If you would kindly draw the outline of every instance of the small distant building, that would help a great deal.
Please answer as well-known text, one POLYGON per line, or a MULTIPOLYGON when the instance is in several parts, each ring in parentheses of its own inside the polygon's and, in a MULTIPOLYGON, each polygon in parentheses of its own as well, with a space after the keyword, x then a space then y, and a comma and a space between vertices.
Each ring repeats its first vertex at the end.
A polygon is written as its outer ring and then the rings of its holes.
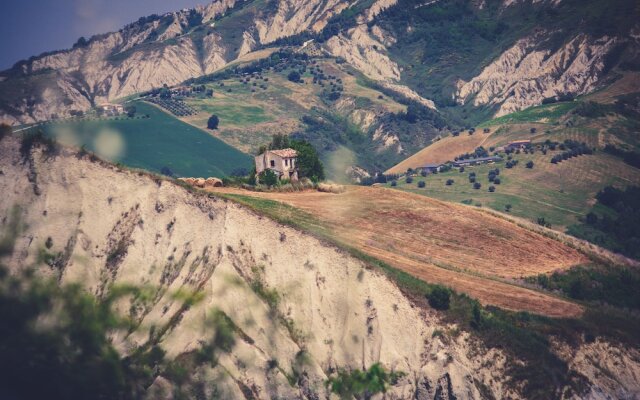
POLYGON ((514 150, 527 148, 531 146, 531 140, 518 140, 520 141, 515 141, 511 142, 505 146, 504 145, 504 150, 514 150))
POLYGON ((298 181, 297 158, 297 153, 294 149, 288 148, 287 149, 275 150, 268 150, 254 158, 257 175, 268 169, 272 170, 278 177, 278 179, 288 179, 292 181, 298 181))
POLYGON ((191 92, 191 88, 188 86, 179 86, 171 89, 171 93, 177 95, 187 95, 191 92))
POLYGON ((458 167, 474 165, 485 164, 489 164, 503 161, 502 158, 497 156, 492 156, 490 157, 472 158, 468 159, 455 161, 452 163, 454 167, 458 167))
POLYGON ((427 173, 434 173, 439 172, 442 165, 443 164, 425 164, 425 165, 418 167, 415 169, 418 173, 423 171, 427 173))
POLYGON ((104 103, 99 105, 98 104, 98 109, 102 110, 105 114, 110 115, 118 115, 124 113, 124 108, 123 106, 119 104, 104 103))

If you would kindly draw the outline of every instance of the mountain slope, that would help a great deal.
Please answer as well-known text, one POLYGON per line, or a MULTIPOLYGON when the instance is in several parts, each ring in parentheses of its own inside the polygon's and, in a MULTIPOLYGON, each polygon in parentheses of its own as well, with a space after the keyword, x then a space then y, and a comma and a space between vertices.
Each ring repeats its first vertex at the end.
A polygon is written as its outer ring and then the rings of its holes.
POLYGON ((595 1, 579 4, 574 0, 534 2, 530 1, 439 1, 426 3, 414 0, 345 1, 242 1, 224 0, 190 10, 143 18, 117 32, 96 36, 67 50, 31 58, 2 73, 0 107, 2 120, 16 124, 50 119, 53 115, 64 116, 72 109, 84 110, 100 102, 117 99, 166 84, 171 86, 190 78, 213 72, 251 51, 265 46, 300 45, 313 38, 325 54, 343 58, 355 68, 388 89, 432 108, 445 108, 458 123, 470 122, 488 113, 502 114, 540 103, 546 96, 583 94, 597 88, 610 77, 613 67, 623 64, 628 68, 638 68, 638 7, 631 0, 618 0, 608 8, 595 1), (466 118, 462 111, 477 115, 466 118), (454 104, 470 105, 458 109, 454 104))
POLYGON ((65 115, 70 109, 83 110, 101 102, 127 96, 165 84, 174 85, 190 78, 213 72, 253 49, 257 40, 267 43, 283 36, 294 34, 315 24, 320 24, 334 13, 335 6, 323 11, 315 9, 323 2, 288 3, 283 2, 274 10, 264 8, 271 5, 258 2, 226 0, 193 9, 142 18, 119 31, 93 37, 86 43, 77 44, 73 49, 44 55, 17 64, 4 74, 8 78, 1 83, 6 96, 2 98, 3 110, 14 117, 4 117, 18 123, 51 119, 52 114, 65 115), (6 87, 22 86, 23 92, 16 96, 6 92, 6 87), (29 76, 47 76, 48 83, 37 82, 29 76), (21 85, 21 78, 28 81, 21 85), (232 17, 225 17, 226 13, 231 13, 232 17), (289 19, 283 23, 284 15, 289 19))

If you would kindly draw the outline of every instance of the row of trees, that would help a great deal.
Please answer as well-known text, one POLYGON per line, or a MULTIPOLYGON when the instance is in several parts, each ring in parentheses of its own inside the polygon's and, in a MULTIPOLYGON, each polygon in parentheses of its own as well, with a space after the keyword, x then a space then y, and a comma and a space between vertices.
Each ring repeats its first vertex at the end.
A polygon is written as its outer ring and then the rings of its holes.
POLYGON ((593 149, 588 146, 584 143, 582 143, 575 146, 572 146, 569 150, 565 151, 560 154, 554 155, 551 160, 551 163, 556 164, 565 160, 582 155, 589 155, 593 154, 593 149))
POLYGON ((610 144, 607 144, 604 149, 604 151, 615 156, 622 158, 625 163, 634 167, 640 168, 640 152, 623 150, 616 147, 610 144))
POLYGON ((396 180, 399 178, 399 174, 384 174, 380 173, 373 176, 365 177, 361 179, 360 184, 364 186, 370 186, 377 182, 382 184, 396 180))

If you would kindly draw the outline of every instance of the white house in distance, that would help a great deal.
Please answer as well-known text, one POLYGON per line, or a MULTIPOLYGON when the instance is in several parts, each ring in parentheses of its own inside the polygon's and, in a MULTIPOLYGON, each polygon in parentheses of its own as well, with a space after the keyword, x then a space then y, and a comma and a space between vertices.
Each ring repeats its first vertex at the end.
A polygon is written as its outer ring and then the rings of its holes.
POLYGON ((276 150, 268 150, 261 154, 255 157, 255 163, 256 173, 258 175, 266 169, 270 169, 277 175, 278 179, 288 179, 292 181, 298 181, 297 164, 297 152, 290 148, 286 149, 276 150))
POLYGON ((121 114, 125 111, 123 106, 119 104, 104 103, 99 105, 98 104, 98 108, 102 110, 105 114, 110 115, 116 115, 121 114))

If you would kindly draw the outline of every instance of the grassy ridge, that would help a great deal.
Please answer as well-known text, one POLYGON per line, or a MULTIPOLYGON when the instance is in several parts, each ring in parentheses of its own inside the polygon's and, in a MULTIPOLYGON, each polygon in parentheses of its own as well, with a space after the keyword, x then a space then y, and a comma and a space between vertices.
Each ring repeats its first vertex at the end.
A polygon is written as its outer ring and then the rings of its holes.
POLYGON ((141 102, 135 102, 138 115, 149 115, 148 119, 128 119, 97 121, 88 121, 48 124, 43 126, 45 133, 59 137, 72 134, 78 144, 114 162, 118 162, 131 167, 145 169, 156 172, 169 168, 176 176, 197 176, 201 177, 216 176, 220 177, 229 175, 234 169, 251 166, 250 157, 220 140, 202 131, 171 116, 149 104, 141 102), (106 131, 111 131, 110 138, 119 137, 122 143, 121 151, 106 152, 101 147, 99 137, 106 131))

